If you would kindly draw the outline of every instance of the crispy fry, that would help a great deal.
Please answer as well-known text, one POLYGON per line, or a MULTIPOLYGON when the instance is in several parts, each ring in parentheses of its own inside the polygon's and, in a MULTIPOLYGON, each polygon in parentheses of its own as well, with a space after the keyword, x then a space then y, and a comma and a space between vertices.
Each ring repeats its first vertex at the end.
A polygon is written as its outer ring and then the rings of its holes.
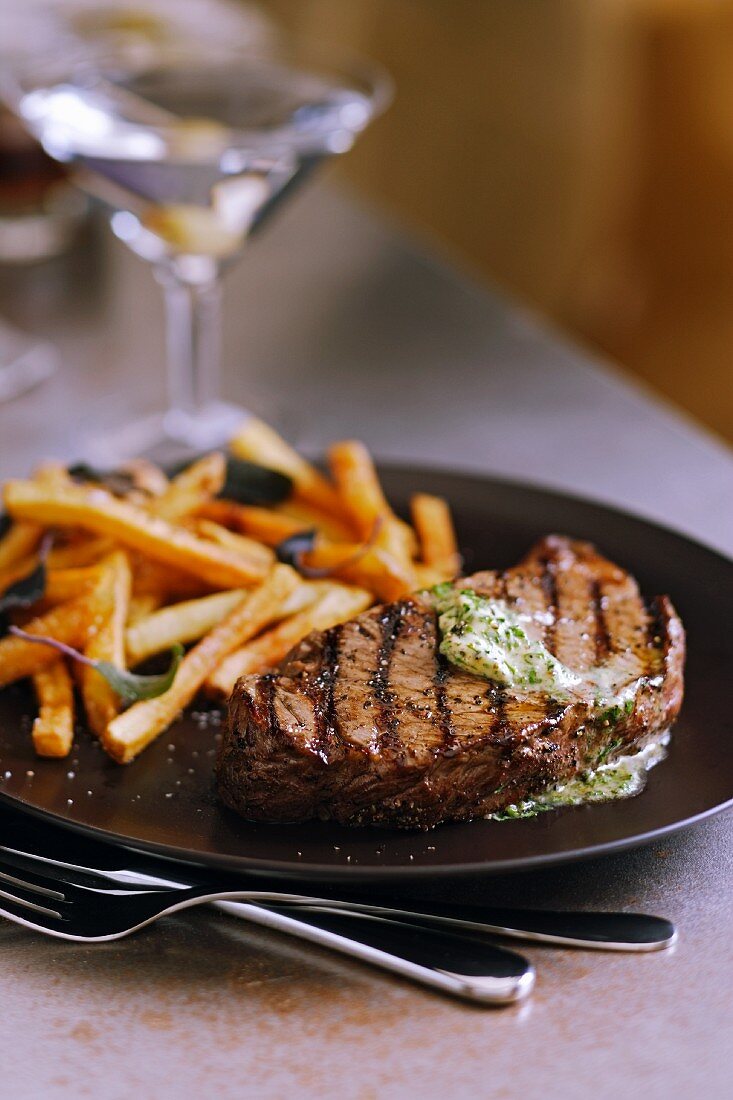
POLYGON ((165 473, 154 463, 142 458, 138 458, 127 461, 121 469, 131 475, 136 489, 150 497, 160 497, 168 490, 170 483, 165 473))
POLYGON ((44 596, 33 606, 34 614, 41 614, 57 605, 91 593, 100 581, 100 566, 95 565, 85 567, 56 570, 47 570, 46 579, 46 586, 44 596))
POLYGON ((282 504, 274 506, 274 513, 293 519, 298 525, 298 530, 315 529, 325 537, 335 542, 350 542, 354 540, 355 534, 354 528, 346 519, 343 509, 341 519, 334 517, 315 507, 296 501, 288 501, 282 504))
POLYGON ((428 494, 418 493, 412 497, 411 506, 413 521, 419 538, 423 563, 437 570, 448 579, 455 577, 460 571, 462 563, 458 547, 450 509, 447 502, 442 498, 428 494))
POLYGON ((38 557, 34 555, 19 560, 12 565, 0 570, 0 595, 4 593, 6 589, 21 579, 27 576, 35 569, 38 563, 38 557))
MULTIPOLYGON (((126 648, 129 667, 133 667, 152 655, 171 648, 176 643, 186 644, 198 640, 211 630, 241 602, 246 592, 240 589, 217 593, 194 600, 180 602, 161 609, 139 620, 128 627, 126 634, 126 648)), ((302 610, 316 599, 320 591, 318 585, 302 582, 275 612, 273 619, 281 618, 302 610)))
POLYGON ((218 695, 229 696, 239 676, 265 671, 280 662, 294 646, 314 630, 324 630, 343 622, 364 610, 373 602, 371 593, 363 589, 341 585, 332 585, 309 608, 285 620, 278 626, 230 654, 210 676, 207 682, 207 688, 218 695))
POLYGON ((66 757, 70 751, 73 742, 74 728, 74 703, 72 679, 65 661, 57 657, 55 661, 34 675, 33 682, 39 706, 39 712, 33 723, 32 734, 34 747, 37 754, 44 757, 66 757))
POLYGON ((287 566, 277 564, 258 587, 247 594, 231 612, 187 654, 178 670, 172 687, 161 696, 135 704, 111 722, 103 738, 103 745, 114 759, 122 763, 129 762, 165 729, 191 700, 212 672, 226 655, 252 637, 272 620, 278 606, 289 597, 299 583, 297 574, 287 566))
POLYGON ((230 443, 230 451, 237 457, 257 463, 284 473, 292 479, 294 498, 312 505, 340 519, 342 513, 340 501, 334 488, 322 474, 283 440, 273 429, 260 420, 250 417, 230 443))
POLYGON ((161 607, 162 602, 162 597, 158 594, 151 592, 150 593, 142 594, 135 596, 131 595, 128 608, 127 627, 129 628, 141 620, 151 615, 161 607))
POLYGON ((62 487, 71 484, 71 479, 67 469, 63 464, 57 462, 49 461, 42 464, 36 468, 33 476, 33 480, 48 487, 62 487))
POLYGON ((366 538, 370 535, 377 520, 392 514, 378 479, 373 461, 366 447, 358 441, 342 441, 332 445, 328 452, 329 465, 344 507, 361 537, 366 538))
MULTIPOLYGON (((94 625, 94 609, 89 598, 85 596, 60 605, 48 612, 29 621, 24 627, 28 633, 53 638, 76 648, 83 647, 94 625)), ((58 659, 58 653, 49 647, 12 636, 6 636, 0 640, 0 687, 35 674, 58 659)))
POLYGON ((99 534, 111 536, 127 547, 139 550, 156 560, 194 574, 217 588, 248 587, 262 580, 266 573, 261 564, 252 562, 199 538, 187 531, 124 501, 118 500, 100 488, 74 487, 61 490, 47 489, 32 482, 12 481, 5 486, 5 504, 12 515, 52 525, 82 526, 99 534))
POLYGON ((399 598, 414 590, 414 573, 382 548, 372 547, 360 554, 360 544, 333 544, 318 538, 312 551, 303 555, 303 564, 308 568, 322 570, 332 570, 333 576, 347 583, 370 589, 381 600, 388 601, 399 598))
POLYGON ((79 537, 75 537, 65 545, 52 547, 47 558, 47 566, 52 569, 81 568, 98 563, 102 558, 112 553, 115 547, 113 540, 99 536, 91 535, 87 532, 80 532, 79 537))
POLYGON ((199 511, 199 516, 260 541, 270 547, 275 547, 285 539, 303 530, 303 523, 297 519, 268 508, 246 505, 226 500, 216 500, 205 504, 199 511))
POLYGON ((361 537, 365 539, 371 535, 377 522, 381 524, 376 544, 385 550, 402 565, 408 573, 412 573, 412 561, 416 548, 415 536, 410 527, 395 516, 386 499, 377 475, 372 458, 364 445, 356 441, 345 441, 334 444, 329 450, 329 464, 346 511, 361 537))
POLYGON ((226 475, 226 460, 221 452, 212 452, 199 459, 171 480, 164 494, 150 501, 149 508, 154 514, 171 522, 176 522, 186 516, 194 514, 201 506, 214 497, 222 489, 226 475))
POLYGON ((194 521, 194 529, 199 535, 216 543, 236 554, 240 554, 249 560, 262 562, 263 566, 268 568, 275 562, 275 556, 270 548, 246 536, 231 531, 226 527, 205 518, 200 518, 194 521))
POLYGON ((184 644, 197 640, 211 630, 241 602, 246 593, 242 588, 217 593, 197 599, 176 603, 160 609, 141 619, 126 629, 125 643, 129 667, 134 667, 150 656, 170 648, 177 642, 184 644))
MULTIPOLYGON (((99 566, 91 566, 58 570, 47 568, 45 590, 43 595, 34 605, 34 614, 40 614, 57 604, 79 597, 91 591, 99 580, 99 566)), ((0 572, 0 593, 4 592, 10 585, 27 576, 37 568, 39 561, 37 555, 23 560, 11 569, 0 572)))
POLYGON ((133 577, 133 598, 140 596, 154 596, 159 606, 166 603, 195 598, 210 594, 214 587, 201 581, 192 574, 162 564, 136 552, 129 554, 133 577))
MULTIPOLYGON (((128 559, 124 551, 116 551, 104 564, 95 594, 97 605, 97 618, 96 627, 87 644, 84 654, 91 659, 107 661, 119 668, 125 668, 125 626, 127 619, 131 586, 131 577, 128 559)), ((81 691, 88 723, 93 732, 101 737, 110 722, 120 710, 119 698, 104 677, 93 668, 83 666, 80 677, 81 691)))
POLYGON ((30 521, 16 521, 0 540, 0 572, 11 568, 34 553, 41 541, 43 528, 40 524, 30 521))

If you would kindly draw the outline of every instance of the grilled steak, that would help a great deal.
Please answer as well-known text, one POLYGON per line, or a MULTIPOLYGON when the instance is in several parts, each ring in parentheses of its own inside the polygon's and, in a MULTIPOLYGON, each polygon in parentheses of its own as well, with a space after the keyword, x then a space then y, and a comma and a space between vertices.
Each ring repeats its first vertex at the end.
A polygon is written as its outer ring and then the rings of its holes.
POLYGON ((616 756, 635 751, 676 719, 683 695, 684 629, 667 596, 645 603, 632 576, 599 555, 592 545, 550 535, 534 547, 518 566, 503 572, 481 572, 456 582, 532 616, 549 652, 579 673, 614 662, 637 691, 624 707, 601 707, 591 684, 564 702, 544 694, 520 694, 456 667, 440 653, 436 611, 424 594, 375 607, 339 627, 310 635, 294 649, 276 673, 240 679, 230 701, 229 723, 217 761, 219 794, 228 805, 249 819, 273 822, 300 821, 316 817, 345 823, 427 828, 442 822, 492 813, 616 756))

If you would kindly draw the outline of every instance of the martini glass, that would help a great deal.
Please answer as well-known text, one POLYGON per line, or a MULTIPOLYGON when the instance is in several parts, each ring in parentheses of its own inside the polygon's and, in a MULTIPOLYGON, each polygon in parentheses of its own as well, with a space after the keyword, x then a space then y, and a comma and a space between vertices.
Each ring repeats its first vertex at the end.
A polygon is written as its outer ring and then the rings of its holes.
POLYGON ((213 41, 176 45, 152 56, 149 50, 99 48, 71 37, 51 54, 28 56, 5 79, 5 97, 52 158, 71 164, 76 182, 107 204, 114 233, 138 255, 149 261, 165 296, 167 320, 168 409, 126 424, 92 445, 93 458, 109 463, 141 452, 161 456, 222 446, 246 414, 220 398, 221 276, 243 251, 248 239, 275 207, 325 158, 346 153, 358 135, 389 100, 389 85, 382 73, 363 63, 338 60, 323 49, 283 44, 260 53, 247 44, 213 41))

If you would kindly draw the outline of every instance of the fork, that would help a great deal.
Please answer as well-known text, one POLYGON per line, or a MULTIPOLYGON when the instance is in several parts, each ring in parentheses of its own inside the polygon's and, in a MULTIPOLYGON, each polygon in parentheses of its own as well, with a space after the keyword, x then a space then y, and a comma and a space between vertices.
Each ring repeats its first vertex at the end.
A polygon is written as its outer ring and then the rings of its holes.
MULTIPOLYGON (((676 940, 677 934, 673 924, 665 919, 646 914, 619 912, 564 912, 499 908, 451 903, 429 902, 391 896, 387 904, 350 893, 350 897, 336 896, 328 889, 321 888, 318 897, 261 888, 246 890, 247 900, 259 904, 279 904, 347 913, 353 912, 461 932, 478 933, 556 946, 597 950, 641 952, 669 948, 676 940)), ((22 866, 34 861, 49 874, 55 869, 73 872, 77 884, 99 885, 98 878, 114 884, 120 889, 187 889, 193 886, 207 886, 212 894, 227 886, 242 892, 242 879, 231 881, 219 874, 216 878, 196 867, 186 865, 184 882, 177 877, 184 867, 134 852, 75 838, 75 845, 91 866, 68 861, 58 832, 35 823, 30 831, 26 823, 23 848, 0 845, 0 850, 11 863, 20 859, 22 866), (160 872, 170 870, 176 877, 162 877, 160 872), (97 876, 89 881, 83 876, 97 876)), ((242 915, 239 902, 223 901, 214 904, 231 915, 242 915)))
MULTIPOLYGON (((238 914, 253 923, 327 947, 454 996, 484 1004, 504 1005, 524 999, 532 990, 535 978, 534 967, 522 956, 477 938, 359 913, 338 913, 315 908, 305 911, 270 901, 261 905, 238 905, 238 914)), ((251 898, 252 892, 244 889, 216 890, 207 885, 136 890, 105 883, 104 878, 86 869, 83 882, 74 881, 73 871, 54 869, 39 873, 8 864, 0 866, 0 916, 44 934, 67 940, 96 943, 120 939, 165 916, 202 903, 251 898)))

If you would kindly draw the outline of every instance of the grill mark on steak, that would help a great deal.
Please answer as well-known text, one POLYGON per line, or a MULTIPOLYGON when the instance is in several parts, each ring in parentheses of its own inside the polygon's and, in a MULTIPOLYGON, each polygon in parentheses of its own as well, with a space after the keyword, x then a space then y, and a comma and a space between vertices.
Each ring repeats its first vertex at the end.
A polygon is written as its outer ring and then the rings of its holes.
POLYGON ((439 641, 436 635, 435 660, 435 670, 433 680, 437 722, 443 737, 443 748, 447 749, 453 744, 455 737, 453 729, 452 712, 447 700, 446 684, 450 676, 450 669, 449 662, 439 649, 439 641))
POLYGON ((339 665, 339 645, 342 627, 338 625, 324 632, 323 658, 320 672, 315 681, 314 713, 316 725, 315 736, 312 742, 312 747, 324 760, 330 736, 338 735, 338 730, 334 699, 336 679, 339 665))
POLYGON ((407 609, 407 604, 403 601, 388 606, 379 619, 380 639, 377 654, 376 667, 372 681, 373 696, 377 703, 378 750, 388 745, 399 749, 399 737, 398 733, 399 721, 394 706, 394 694, 391 690, 389 677, 393 651, 403 623, 403 617, 407 609))

